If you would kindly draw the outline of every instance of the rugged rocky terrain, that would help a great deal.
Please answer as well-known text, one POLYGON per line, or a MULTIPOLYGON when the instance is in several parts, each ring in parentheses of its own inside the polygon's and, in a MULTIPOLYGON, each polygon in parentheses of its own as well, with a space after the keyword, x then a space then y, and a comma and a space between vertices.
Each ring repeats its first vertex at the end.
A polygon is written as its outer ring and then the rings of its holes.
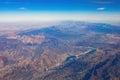
POLYGON ((119 70, 120 64, 119 66, 120 60, 120 26, 116 26, 112 25, 99 23, 77 22, 74 22, 68 21, 70 22, 63 22, 57 25, 52 25, 47 28, 37 29, 24 30, 20 31, 16 31, 12 33, 6 34, 0 36, 0 80, 119 80, 120 78, 120 68, 119 70))

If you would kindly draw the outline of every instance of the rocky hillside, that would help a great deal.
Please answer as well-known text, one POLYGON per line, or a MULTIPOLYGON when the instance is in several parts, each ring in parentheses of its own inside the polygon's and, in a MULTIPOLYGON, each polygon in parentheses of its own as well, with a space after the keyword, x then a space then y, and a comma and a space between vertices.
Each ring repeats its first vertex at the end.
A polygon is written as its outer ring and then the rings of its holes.
POLYGON ((13 33, 0 36, 0 80, 97 80, 119 80, 120 78, 120 68, 119 70, 120 64, 119 66, 120 60, 120 27, 107 24, 97 23, 77 22, 73 22, 69 21, 71 22, 63 22, 57 25, 53 25, 47 28, 37 29, 32 29, 23 31, 15 32, 13 33))

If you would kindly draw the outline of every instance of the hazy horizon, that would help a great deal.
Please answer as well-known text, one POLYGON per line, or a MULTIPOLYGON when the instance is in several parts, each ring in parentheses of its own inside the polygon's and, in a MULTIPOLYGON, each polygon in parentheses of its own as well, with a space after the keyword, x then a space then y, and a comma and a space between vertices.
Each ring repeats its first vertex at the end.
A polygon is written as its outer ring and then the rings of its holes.
POLYGON ((84 0, 85 1, 79 0, 65 0, 67 1, 61 0, 26 0, 8 0, 10 1, 5 0, 1 0, 0 3, 0 22, 45 22, 62 21, 71 20, 76 21, 80 21, 95 22, 108 23, 115 24, 119 24, 120 22, 120 9, 119 0, 84 0))

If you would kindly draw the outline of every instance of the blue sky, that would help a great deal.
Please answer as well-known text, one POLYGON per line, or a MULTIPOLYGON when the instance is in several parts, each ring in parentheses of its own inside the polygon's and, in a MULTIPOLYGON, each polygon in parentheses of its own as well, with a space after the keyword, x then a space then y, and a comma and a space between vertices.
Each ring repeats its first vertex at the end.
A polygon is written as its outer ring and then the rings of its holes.
POLYGON ((0 0, 0 22, 11 21, 43 21, 48 21, 65 20, 76 20, 91 21, 95 21, 102 22, 100 21, 106 22, 110 22, 114 21, 119 22, 120 20, 118 17, 120 17, 120 0, 0 0))
POLYGON ((105 7, 108 8, 107 11, 119 11, 120 6, 119 3, 120 5, 120 0, 0 0, 0 10, 5 11, 17 11, 19 10, 16 8, 23 7, 27 8, 28 10, 35 11, 40 11, 38 10, 47 11, 45 10, 50 11, 65 11, 63 10, 67 11, 65 10, 70 11, 80 11, 78 10, 83 11, 95 11, 95 8, 101 7, 105 7))

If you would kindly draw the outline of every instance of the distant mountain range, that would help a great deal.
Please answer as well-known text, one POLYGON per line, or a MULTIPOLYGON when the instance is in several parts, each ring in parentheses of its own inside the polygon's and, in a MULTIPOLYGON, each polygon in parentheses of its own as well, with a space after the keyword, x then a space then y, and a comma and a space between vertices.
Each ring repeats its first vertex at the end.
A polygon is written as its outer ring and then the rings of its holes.
POLYGON ((46 28, 24 30, 20 31, 15 31, 15 32, 3 35, 0 36, 0 80, 120 80, 120 30, 120 26, 116 26, 108 24, 98 23, 94 23, 71 21, 66 21, 58 24, 52 25, 46 28))

